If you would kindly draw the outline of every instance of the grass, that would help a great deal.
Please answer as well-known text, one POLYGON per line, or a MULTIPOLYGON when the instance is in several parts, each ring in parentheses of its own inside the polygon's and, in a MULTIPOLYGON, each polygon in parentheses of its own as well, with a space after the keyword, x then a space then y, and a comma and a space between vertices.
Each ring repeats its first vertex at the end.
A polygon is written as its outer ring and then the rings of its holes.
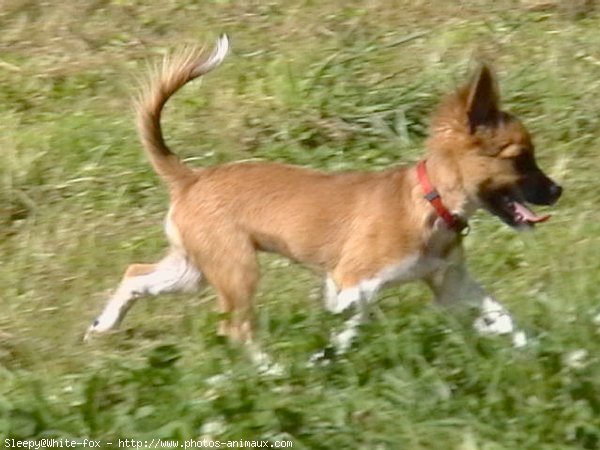
POLYGON ((0 443, 6 438, 143 438, 290 439, 296 448, 451 449, 600 449, 599 214, 597 210, 599 119, 600 20, 590 1, 532 9, 532 1, 310 1, 237 2, 232 0, 147 2, 132 0, 80 2, 5 1, 0 16, 0 108, 2 160, 0 174, 0 443), (532 233, 516 234, 488 214, 477 214, 466 242, 471 270, 511 309, 534 342, 523 350, 512 349, 506 340, 477 337, 463 316, 446 317, 428 303, 429 292, 417 285, 384 291, 354 351, 326 368, 306 368, 307 357, 325 343, 330 329, 342 323, 319 308, 320 280, 306 270, 271 256, 263 258, 263 278, 257 298, 262 343, 288 371, 282 378, 261 377, 239 352, 215 338, 214 294, 209 289, 199 296, 167 296, 138 303, 126 320, 122 331, 84 346, 79 339, 130 261, 156 261, 164 250, 162 223, 167 195, 140 152, 130 109, 136 77, 146 70, 145 63, 182 44, 210 41, 223 30, 232 35, 234 52, 218 72, 187 88, 168 105, 164 123, 169 144, 193 164, 204 165, 245 158, 285 161, 328 169, 378 169, 419 159, 429 113, 442 94, 460 84, 480 56, 493 61, 498 68, 505 104, 524 119, 535 136, 541 165, 566 188, 551 221, 532 233), (225 382, 214 376, 231 372, 225 382))

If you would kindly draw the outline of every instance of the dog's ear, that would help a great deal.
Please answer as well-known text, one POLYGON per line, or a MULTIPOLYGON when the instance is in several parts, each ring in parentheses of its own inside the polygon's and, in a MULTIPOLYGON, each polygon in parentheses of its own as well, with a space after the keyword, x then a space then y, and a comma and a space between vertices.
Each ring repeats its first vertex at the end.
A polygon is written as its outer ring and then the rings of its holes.
POLYGON ((469 86, 467 101, 467 113, 471 133, 475 132, 476 128, 480 126, 489 126, 495 124, 499 117, 499 95, 497 85, 496 78, 492 70, 486 64, 482 64, 474 79, 469 86))

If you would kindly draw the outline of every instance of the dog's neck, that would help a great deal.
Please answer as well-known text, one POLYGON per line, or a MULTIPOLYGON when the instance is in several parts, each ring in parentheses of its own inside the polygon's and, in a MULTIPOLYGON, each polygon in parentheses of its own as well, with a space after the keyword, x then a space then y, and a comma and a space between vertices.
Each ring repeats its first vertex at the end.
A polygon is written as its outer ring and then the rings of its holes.
POLYGON ((427 176, 432 187, 438 192, 445 207, 453 214, 459 216, 467 221, 477 208, 476 202, 469 198, 468 194, 464 188, 460 174, 459 168, 453 166, 454 162, 448 158, 441 157, 432 152, 427 155, 427 176))

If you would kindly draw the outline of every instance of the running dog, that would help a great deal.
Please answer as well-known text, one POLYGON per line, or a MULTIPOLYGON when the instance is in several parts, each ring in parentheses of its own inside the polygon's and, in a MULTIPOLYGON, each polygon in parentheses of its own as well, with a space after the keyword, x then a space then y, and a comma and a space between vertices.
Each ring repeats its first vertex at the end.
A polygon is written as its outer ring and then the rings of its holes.
POLYGON ((509 312, 469 275, 464 261, 462 241, 470 216, 481 207, 516 229, 530 228, 550 217, 537 215, 525 204, 552 205, 561 197, 562 188, 545 175, 536 164, 531 135, 516 117, 500 109, 497 82, 491 69, 483 64, 469 83, 446 97, 433 115, 424 158, 414 167, 396 167, 376 172, 355 171, 332 173, 297 166, 266 162, 240 162, 205 168, 189 168, 166 146, 161 129, 161 112, 167 100, 185 84, 215 69, 224 59, 230 46, 226 35, 221 36, 212 52, 192 49, 166 59, 160 69, 150 77, 136 103, 137 123, 142 144, 155 171, 168 187, 171 201, 164 228, 171 248, 165 257, 155 264, 133 264, 127 268, 122 281, 99 316, 87 330, 86 337, 115 328, 138 297, 169 292, 195 292, 205 279, 217 291, 219 311, 224 315, 217 332, 248 345, 255 360, 265 360, 253 339, 253 296, 259 277, 257 251, 273 252, 318 269, 325 275, 325 307, 334 314, 356 307, 342 331, 332 334, 332 344, 339 353, 348 349, 367 313, 367 306, 385 285, 416 280, 426 281, 439 304, 472 303, 481 310, 473 326, 483 334, 510 334, 517 345, 525 343, 524 333, 517 331, 509 312))

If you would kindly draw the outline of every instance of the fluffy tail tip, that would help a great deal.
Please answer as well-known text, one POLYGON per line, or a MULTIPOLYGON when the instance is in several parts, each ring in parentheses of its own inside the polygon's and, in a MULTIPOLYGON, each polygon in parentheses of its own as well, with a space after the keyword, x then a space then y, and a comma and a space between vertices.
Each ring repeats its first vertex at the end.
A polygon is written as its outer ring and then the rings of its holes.
POLYGON ((227 34, 223 33, 219 37, 216 42, 215 47, 209 59, 215 62, 215 64, 220 64, 228 53, 230 45, 229 38, 227 34))
POLYGON ((199 66, 194 70, 193 75, 194 77, 199 76, 211 70, 221 64, 225 58, 228 53, 230 47, 229 40, 227 34, 223 34, 219 36, 216 42, 212 52, 208 58, 199 66))

